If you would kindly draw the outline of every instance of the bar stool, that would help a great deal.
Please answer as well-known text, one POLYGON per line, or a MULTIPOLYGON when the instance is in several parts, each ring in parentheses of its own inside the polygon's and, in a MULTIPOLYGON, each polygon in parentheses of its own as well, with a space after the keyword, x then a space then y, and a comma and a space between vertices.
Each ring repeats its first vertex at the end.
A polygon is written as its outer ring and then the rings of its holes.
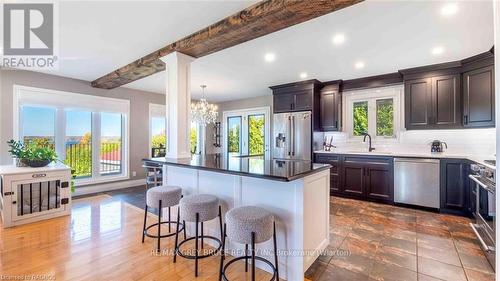
MULTIPOLYGON (((186 196, 180 200, 180 213, 184 223, 187 222, 195 222, 195 237, 186 238, 185 236, 182 242, 178 243, 178 235, 179 231, 177 228, 175 242, 174 262, 175 264, 177 255, 187 259, 195 259, 195 277, 198 277, 198 260, 212 256, 213 256, 220 252, 222 245, 222 224, 221 207, 219 204, 219 199, 215 196, 207 194, 196 194, 192 195, 186 196), (204 222, 212 220, 219 217, 219 221, 221 236, 221 240, 213 236, 205 235, 203 231, 204 222), (199 240, 201 240, 201 249, 204 248, 203 243, 204 239, 209 239, 216 242, 218 244, 215 250, 203 255, 199 255, 199 240), (195 255, 184 254, 179 250, 183 244, 194 239, 195 241, 195 255), (199 233, 199 224, 201 224, 201 236, 199 233)), ((177 225, 179 228, 180 219, 178 215, 177 221, 177 225)))
MULTIPOLYGON (((160 239, 175 235, 176 234, 171 232, 171 224, 176 224, 176 231, 180 231, 184 230, 184 236, 186 235, 184 227, 184 224, 179 223, 179 220, 173 221, 171 219, 171 207, 179 204, 180 200, 182 197, 182 190, 180 187, 172 186, 156 186, 147 190, 146 197, 146 204, 145 208, 143 229, 142 238, 142 243, 144 243, 145 237, 157 238, 157 250, 160 251, 160 239), (158 222, 146 227, 147 221, 148 206, 150 207, 158 209, 158 222), (168 220, 161 222, 162 214, 162 208, 165 208, 168 207, 168 220), (161 235, 161 224, 168 224, 169 234, 161 235), (148 230, 154 227, 157 227, 157 235, 149 234, 148 230)), ((179 206, 178 208, 177 216, 179 219, 179 206)))
POLYGON ((258 260, 263 262, 270 266, 273 271, 273 277, 269 280, 279 280, 278 261, 277 251, 276 232, 275 220, 273 214, 262 208, 254 206, 245 206, 235 208, 226 213, 226 222, 224 225, 224 232, 222 246, 222 250, 220 266, 219 280, 229 281, 225 274, 227 268, 237 261, 245 259, 245 272, 248 272, 248 259, 252 260, 251 276, 251 280, 255 281, 255 261, 258 260), (225 245, 226 237, 232 241, 238 243, 245 244, 245 255, 233 259, 224 266, 225 254, 225 245), (255 256, 255 244, 264 242, 273 238, 274 250, 274 259, 275 265, 263 257, 259 257, 255 256), (250 255, 248 253, 248 245, 251 244, 250 255))

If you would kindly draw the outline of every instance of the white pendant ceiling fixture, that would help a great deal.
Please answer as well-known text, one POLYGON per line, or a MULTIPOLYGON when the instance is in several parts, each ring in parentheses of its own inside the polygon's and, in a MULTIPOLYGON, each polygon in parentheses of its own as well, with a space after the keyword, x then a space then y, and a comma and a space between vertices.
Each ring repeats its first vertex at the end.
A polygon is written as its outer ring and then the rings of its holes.
POLYGON ((202 95, 199 101, 191 104, 191 109, 192 121, 193 121, 204 126, 211 123, 215 123, 217 119, 218 114, 217 109, 217 105, 208 103, 204 96, 205 92, 206 85, 201 85, 202 91, 202 95))

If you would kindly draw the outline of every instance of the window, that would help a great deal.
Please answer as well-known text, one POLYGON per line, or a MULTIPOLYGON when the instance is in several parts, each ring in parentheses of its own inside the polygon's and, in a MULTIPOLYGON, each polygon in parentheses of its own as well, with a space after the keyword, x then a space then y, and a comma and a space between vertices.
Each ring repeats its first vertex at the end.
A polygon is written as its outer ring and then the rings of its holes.
POLYGON ((265 138, 264 134, 265 124, 265 114, 261 114, 257 115, 249 115, 248 118, 248 155, 263 155, 265 150, 265 138))
POLYGON ((14 101, 14 120, 15 136, 26 142, 35 142, 51 146, 56 150, 59 160, 64 162, 74 170, 77 186, 87 184, 126 179, 128 178, 128 123, 129 101, 125 100, 107 98, 21 86, 15 85, 14 90, 15 94, 14 101))
POLYGON ((355 91, 345 93, 346 99, 345 107, 346 117, 346 130, 351 138, 361 137, 364 133, 368 133, 377 139, 395 139, 399 136, 401 112, 400 98, 402 94, 402 86, 392 86, 383 88, 355 91))
POLYGON ((43 146, 48 146, 54 149, 55 139, 55 123, 56 111, 54 108, 35 106, 23 106, 21 110, 22 114, 21 118, 22 122, 21 133, 21 139, 26 143, 32 143, 43 146))
POLYGON ((241 116, 236 116, 234 117, 228 117, 227 122, 228 120, 228 132, 227 136, 228 140, 227 139, 228 147, 227 145, 228 153, 231 154, 240 154, 241 152, 241 120, 242 120, 241 116))
POLYGON ((202 126, 201 126, 195 122, 191 122, 191 127, 190 134, 189 139, 190 137, 191 150, 191 154, 200 154, 203 150, 203 135, 202 126))
POLYGON ((100 113, 101 123, 100 157, 100 175, 112 175, 121 173, 122 167, 121 159, 122 151, 121 147, 122 141, 122 115, 115 113, 100 113))
POLYGON ((367 100, 362 102, 355 102, 353 105, 353 135, 356 136, 361 136, 363 133, 368 132, 368 104, 367 100))
POLYGON ((166 130, 166 108, 164 105, 154 104, 149 104, 150 114, 150 153, 151 157, 164 157, 166 154, 167 141, 166 130))
POLYGON ((269 145, 270 139, 270 107, 261 107, 259 108, 242 109, 223 112, 224 142, 224 153, 229 156, 234 155, 239 155, 262 156, 266 159, 270 159, 269 145))
POLYGON ((92 176, 92 113, 88 111, 66 111, 66 127, 65 146, 66 156, 65 163, 74 169, 77 178, 87 178, 92 176))

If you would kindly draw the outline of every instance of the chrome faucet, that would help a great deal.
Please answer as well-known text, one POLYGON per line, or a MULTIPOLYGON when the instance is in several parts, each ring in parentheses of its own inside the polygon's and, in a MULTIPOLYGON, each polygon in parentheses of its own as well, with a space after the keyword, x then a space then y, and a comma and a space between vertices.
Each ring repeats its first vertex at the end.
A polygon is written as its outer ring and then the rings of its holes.
POLYGON ((369 152, 373 151, 374 150, 376 149, 372 147, 372 140, 371 136, 367 133, 366 132, 362 134, 364 135, 363 142, 366 142, 366 138, 368 135, 369 141, 369 152))

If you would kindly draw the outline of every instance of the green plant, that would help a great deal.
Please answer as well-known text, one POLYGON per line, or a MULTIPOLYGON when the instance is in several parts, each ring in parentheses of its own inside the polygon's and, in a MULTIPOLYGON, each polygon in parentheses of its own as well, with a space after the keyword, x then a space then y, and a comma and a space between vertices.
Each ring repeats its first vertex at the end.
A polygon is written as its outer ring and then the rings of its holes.
POLYGON ((18 158, 22 160, 33 161, 43 161, 45 160, 54 161, 57 159, 57 155, 53 149, 47 146, 41 146, 35 143, 31 143, 24 144, 19 141, 11 140, 6 143, 9 145, 9 151, 13 157, 18 158))

